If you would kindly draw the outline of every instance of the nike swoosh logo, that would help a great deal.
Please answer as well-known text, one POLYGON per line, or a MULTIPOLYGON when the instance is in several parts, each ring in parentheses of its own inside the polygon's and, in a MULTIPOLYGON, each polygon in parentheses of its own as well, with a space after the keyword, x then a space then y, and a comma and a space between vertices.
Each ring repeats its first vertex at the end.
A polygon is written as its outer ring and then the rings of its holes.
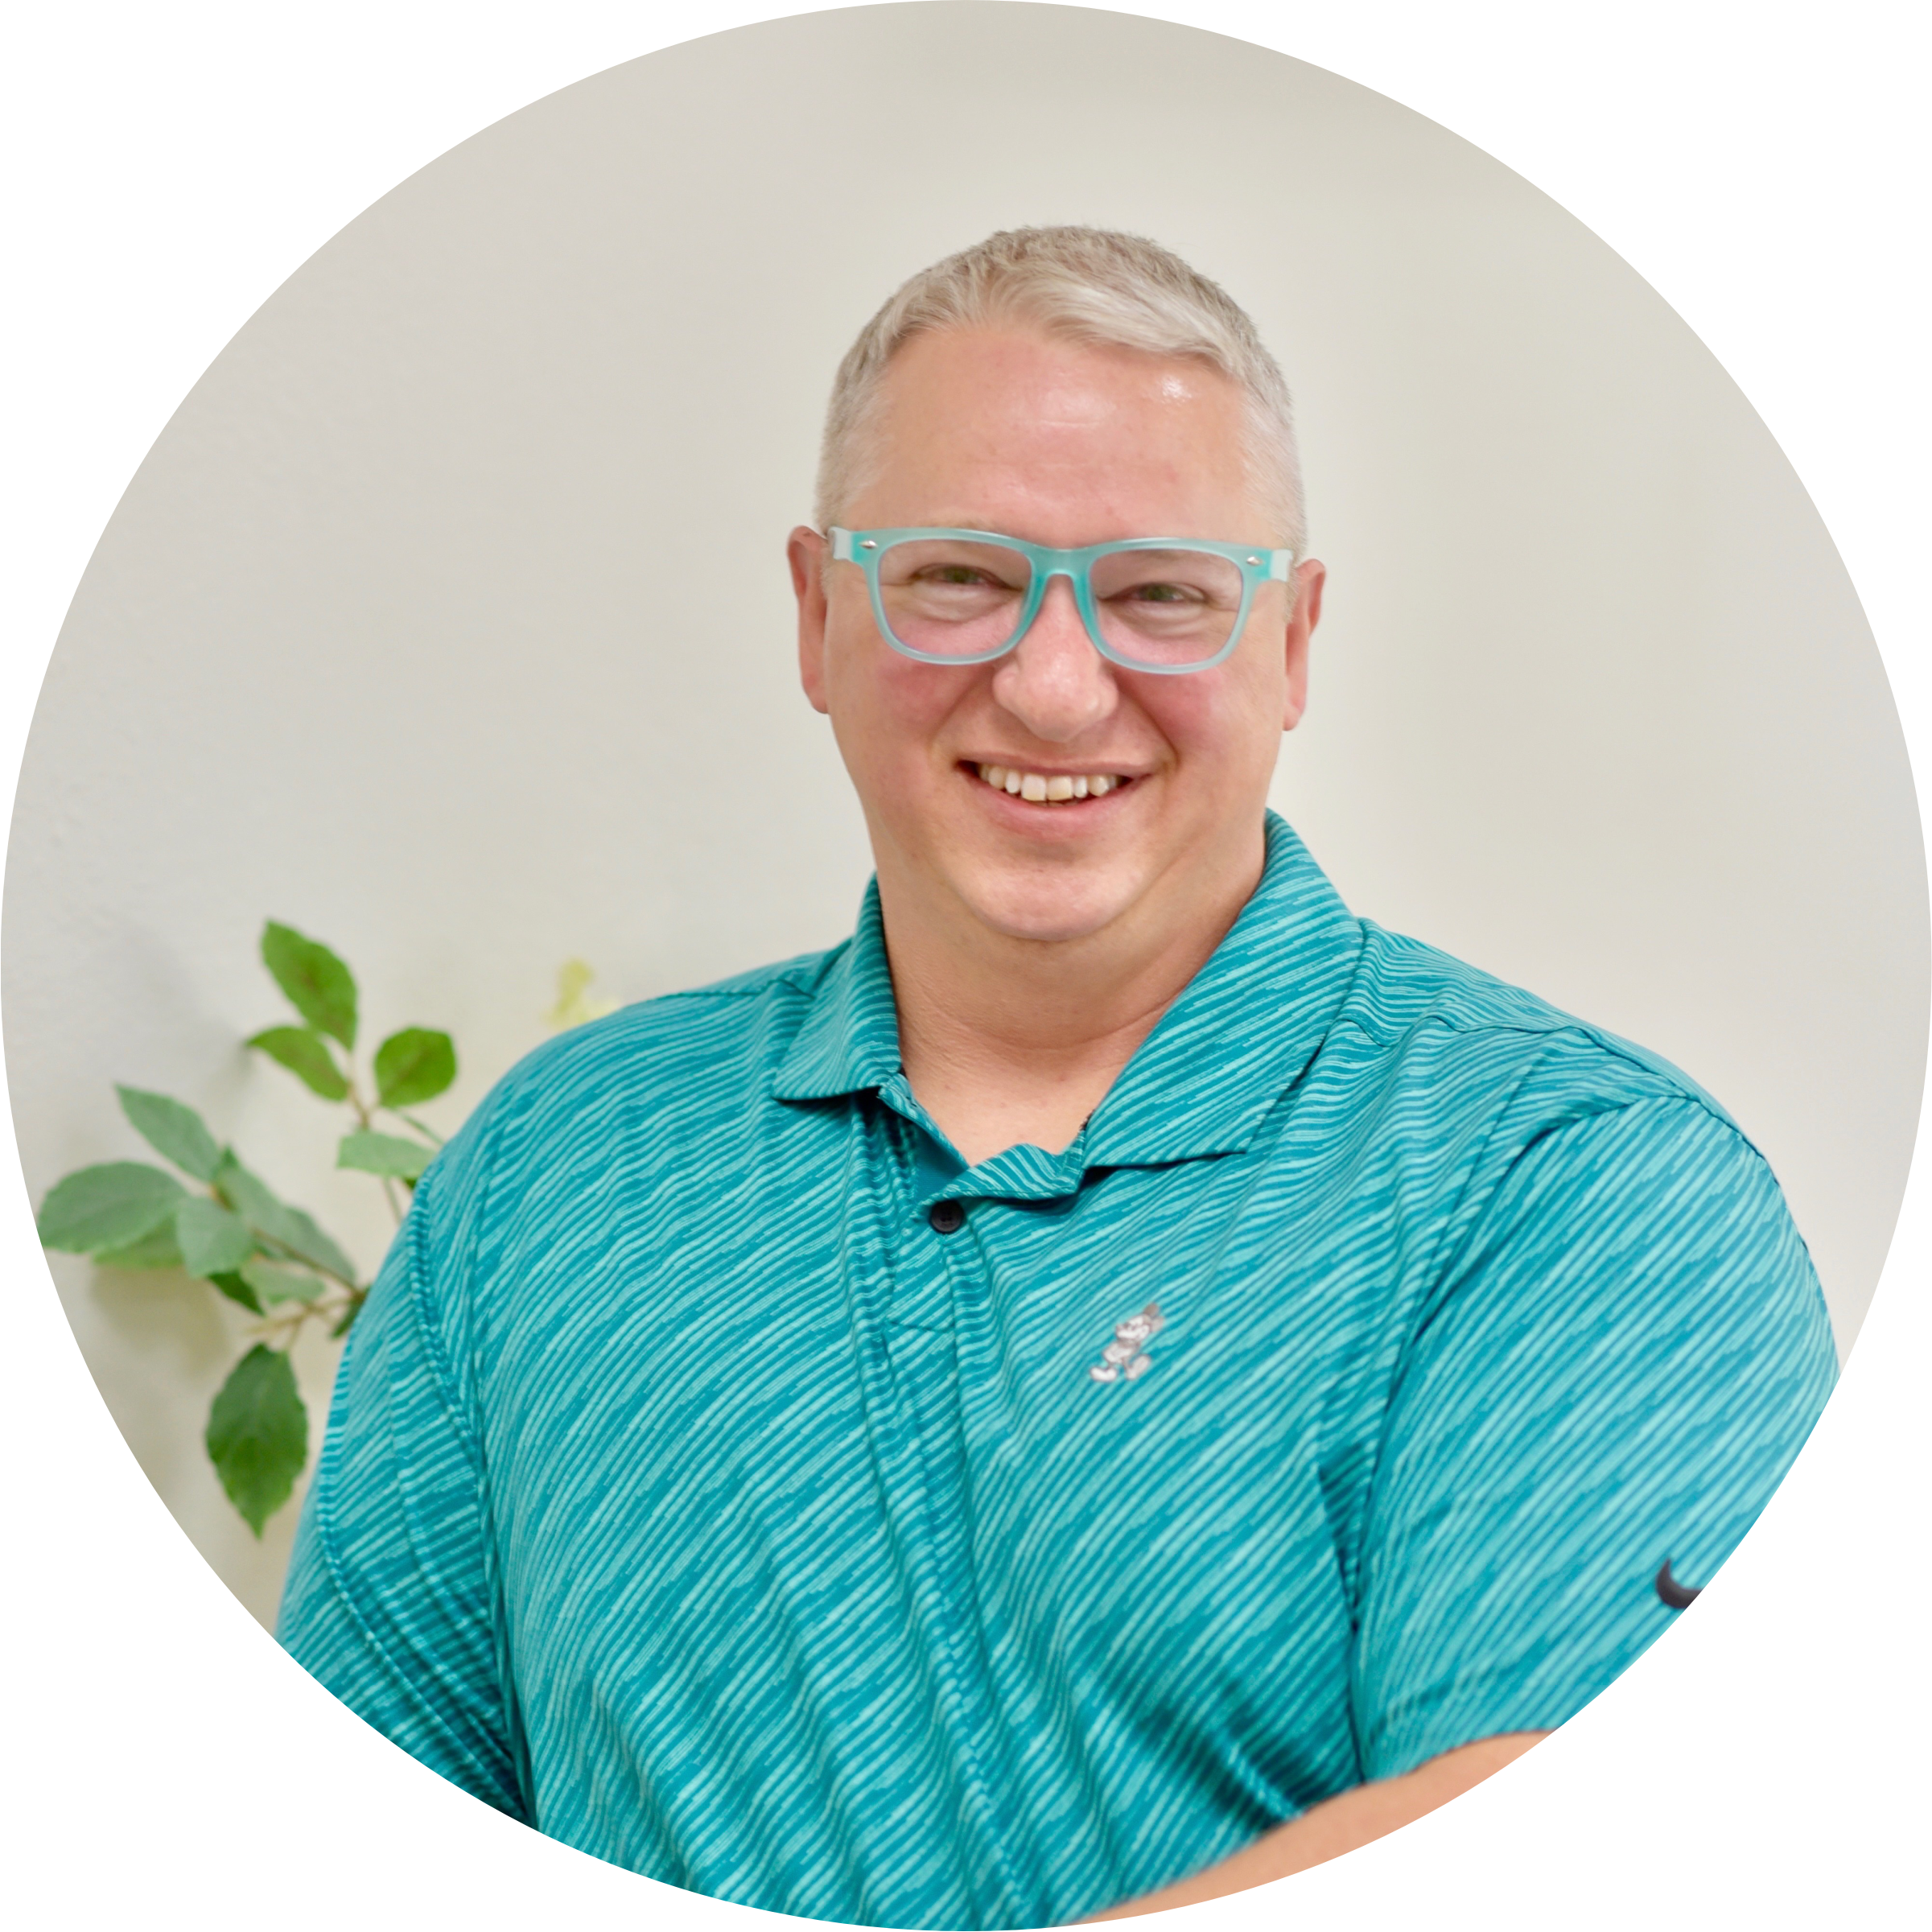
POLYGON ((1680 1610, 1688 1608, 1700 1594, 1700 1588, 1685 1586, 1672 1576, 1670 1560, 1666 1559, 1657 1574, 1654 1580, 1657 1593, 1663 1603, 1672 1610, 1680 1610))

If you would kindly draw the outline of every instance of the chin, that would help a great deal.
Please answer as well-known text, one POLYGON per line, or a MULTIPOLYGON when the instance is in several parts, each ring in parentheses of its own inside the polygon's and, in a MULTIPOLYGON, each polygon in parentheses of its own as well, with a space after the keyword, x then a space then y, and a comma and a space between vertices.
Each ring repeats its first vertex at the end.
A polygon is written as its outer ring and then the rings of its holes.
POLYGON ((961 894, 967 906, 987 927, 1007 937, 1043 943, 1063 943, 1084 939, 1104 929, 1127 909, 1135 896, 1131 882, 1111 877, 1085 880, 1063 876, 1021 880, 977 879, 961 894))

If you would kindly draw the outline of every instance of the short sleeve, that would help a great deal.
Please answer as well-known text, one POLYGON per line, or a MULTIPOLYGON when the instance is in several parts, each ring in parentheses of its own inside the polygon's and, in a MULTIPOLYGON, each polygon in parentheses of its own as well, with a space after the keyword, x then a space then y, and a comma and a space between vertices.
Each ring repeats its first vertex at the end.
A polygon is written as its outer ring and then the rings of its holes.
POLYGON ((434 1317, 439 1271, 450 1273, 446 1216, 438 1216, 439 1190, 460 1191, 465 1147, 455 1143, 426 1175, 348 1341, 337 1379, 323 1447, 300 1522, 276 1633, 285 1648, 332 1693, 401 1748, 478 1798, 529 1823, 503 1662, 498 1654, 480 1459, 463 1412, 448 1344, 434 1317))
POLYGON ((1479 1737, 1559 1725, 1616 1678, 1673 1620, 1655 1583, 1664 1563, 1682 1585, 1699 1588, 1731 1552, 1789 1468, 1829 1394, 1837 1366, 1822 1292, 1773 1177, 1736 1129, 1695 1100, 1670 1097, 1632 1104, 1555 1129, 1519 1155, 1459 1246, 1400 1373, 1386 1423, 1363 1548, 1352 1692, 1365 1776, 1391 1777, 1479 1737))

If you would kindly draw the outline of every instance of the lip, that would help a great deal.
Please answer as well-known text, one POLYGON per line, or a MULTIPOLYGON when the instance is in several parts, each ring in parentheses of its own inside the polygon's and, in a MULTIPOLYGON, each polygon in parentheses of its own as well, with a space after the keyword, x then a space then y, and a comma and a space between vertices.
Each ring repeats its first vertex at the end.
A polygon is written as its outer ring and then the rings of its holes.
POLYGON ((997 764, 1048 777, 1061 776, 1070 777, 1103 774, 1125 781, 1136 781, 1149 775, 1147 770, 1131 764, 1088 761, 1077 764, 1039 761, 1031 757, 1005 753, 974 753, 957 760, 958 768, 976 782, 985 783, 978 776, 978 767, 997 764))
POLYGON ((1034 837, 1072 834, 1081 826, 1127 809, 1147 774, 1145 771, 1086 764, 1077 767, 996 757, 959 761, 956 768, 959 776, 982 797, 982 806, 1005 825, 1034 837), (1003 764, 1049 778, 1058 776, 1073 777, 1104 771, 1120 781, 1104 797, 1090 797, 1047 803, 1028 801, 989 785, 979 775, 979 764, 1003 764))

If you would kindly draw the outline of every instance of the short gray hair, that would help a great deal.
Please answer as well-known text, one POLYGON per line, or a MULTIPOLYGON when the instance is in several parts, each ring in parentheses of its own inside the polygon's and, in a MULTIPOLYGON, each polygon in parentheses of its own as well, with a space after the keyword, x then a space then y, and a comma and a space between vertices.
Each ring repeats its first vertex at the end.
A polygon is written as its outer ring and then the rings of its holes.
POLYGON ((1250 481, 1279 521, 1279 538, 1300 558, 1305 546, 1304 505, 1290 395, 1279 366, 1246 314, 1227 294, 1170 251, 1141 237, 1085 226, 1068 225, 1004 230, 918 273, 903 285, 867 324, 839 366, 828 410, 818 473, 816 512, 822 530, 836 520, 853 489, 856 451, 891 358, 915 335, 1021 322, 1062 340, 1203 361, 1234 382, 1248 402, 1250 481))

